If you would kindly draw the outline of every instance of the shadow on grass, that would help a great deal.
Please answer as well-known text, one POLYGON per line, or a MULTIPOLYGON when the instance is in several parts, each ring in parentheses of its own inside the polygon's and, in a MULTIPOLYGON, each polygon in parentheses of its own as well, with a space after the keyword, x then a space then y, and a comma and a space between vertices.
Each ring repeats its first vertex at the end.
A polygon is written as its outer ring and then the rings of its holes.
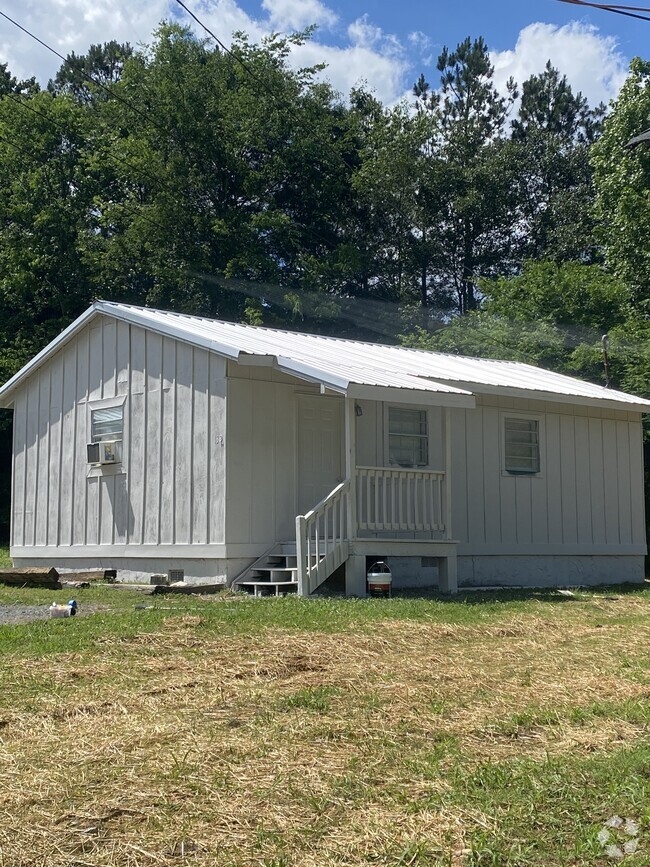
POLYGON ((650 592, 650 581, 646 580, 643 584, 627 583, 615 585, 600 585, 592 587, 578 587, 569 589, 545 588, 507 588, 490 590, 459 588, 459 592, 453 596, 439 593, 436 589, 419 588, 394 590, 392 598, 420 599, 434 600, 442 602, 476 605, 498 602, 515 602, 538 601, 550 604, 580 602, 595 596, 612 598, 633 595, 641 595, 650 592))

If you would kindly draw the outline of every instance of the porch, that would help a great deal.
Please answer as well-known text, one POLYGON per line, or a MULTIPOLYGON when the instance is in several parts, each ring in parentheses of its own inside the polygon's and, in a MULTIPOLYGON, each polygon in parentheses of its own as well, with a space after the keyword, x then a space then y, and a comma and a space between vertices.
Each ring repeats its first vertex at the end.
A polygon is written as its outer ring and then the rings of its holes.
POLYGON ((450 409, 443 407, 441 454, 445 465, 440 469, 357 465, 357 404, 353 399, 345 398, 345 479, 307 513, 296 517, 296 590, 301 595, 310 595, 343 563, 346 569, 346 594, 364 596, 366 591, 366 557, 380 553, 388 557, 423 557, 437 561, 440 591, 446 593, 457 593, 456 544, 452 537, 450 472, 451 458, 450 409))

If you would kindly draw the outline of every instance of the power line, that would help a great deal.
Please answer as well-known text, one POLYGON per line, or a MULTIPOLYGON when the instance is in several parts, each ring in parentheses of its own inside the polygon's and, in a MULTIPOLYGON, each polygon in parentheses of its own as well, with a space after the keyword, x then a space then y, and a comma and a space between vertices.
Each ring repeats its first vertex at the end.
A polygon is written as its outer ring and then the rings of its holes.
MULTIPOLYGON (((282 104, 287 108, 294 111, 294 106, 284 99, 268 86, 268 82, 256 74, 240 57, 225 46, 225 45, 207 25, 181 0, 175 0, 199 26, 203 28, 227 54, 235 60, 254 80, 260 84, 273 99, 282 104)), ((356 169, 348 162, 343 153, 339 153, 338 155, 343 163, 353 173, 356 169)))
POLYGON ((95 79, 78 64, 75 64, 73 60, 69 57, 65 57, 59 52, 43 40, 5 13, 0 10, 0 16, 8 21, 24 33, 33 39, 61 60, 67 65, 71 66, 79 72, 85 79, 105 92, 114 99, 127 107, 146 121, 150 122, 160 130, 168 137, 169 131, 160 125, 147 114, 134 105, 130 100, 126 99, 119 94, 112 88, 102 82, 95 79))
MULTIPOLYGON (((109 95, 155 126, 170 140, 182 147, 187 147, 186 143, 180 142, 172 135, 170 130, 166 129, 155 121, 125 98, 115 92, 114 89, 95 79, 71 59, 65 57, 48 44, 8 15, 0 10, 0 15, 68 65, 78 70, 86 80, 96 85, 109 95)), ((247 71, 275 100, 279 99, 278 95, 268 88, 267 83, 256 75, 237 55, 227 49, 214 33, 205 25, 182 3, 183 7, 227 53, 247 71)), ((330 240, 310 226, 298 224, 298 228, 302 229, 327 246, 331 245, 330 240)), ((351 171, 355 170, 348 162, 342 153, 338 153, 341 160, 351 171)), ((293 111, 294 107, 287 102, 284 104, 293 111)), ((273 156, 270 150, 265 150, 266 156, 273 156)))
POLYGON ((639 8, 639 11, 650 11, 646 9, 641 9, 638 7, 622 7, 592 2, 588 2, 588 0, 558 0, 561 2, 573 5, 577 5, 583 7, 588 7, 610 12, 639 20, 650 21, 650 17, 630 11, 623 11, 627 9, 634 9, 639 8))
POLYGON ((200 20, 192 10, 188 8, 182 0, 175 0, 195 22, 204 29, 207 34, 212 38, 223 51, 239 63, 244 70, 259 83, 273 96, 276 95, 267 88, 267 83, 261 78, 237 55, 222 42, 211 29, 200 20))

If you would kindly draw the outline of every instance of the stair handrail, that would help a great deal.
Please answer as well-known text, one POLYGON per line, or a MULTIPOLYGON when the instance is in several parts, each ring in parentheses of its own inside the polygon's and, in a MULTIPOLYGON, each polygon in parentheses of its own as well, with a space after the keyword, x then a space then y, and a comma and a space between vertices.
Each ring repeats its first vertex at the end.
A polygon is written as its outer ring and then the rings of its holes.
POLYGON ((350 479, 345 479, 307 513, 296 517, 296 542, 298 595, 309 595, 346 559, 348 551, 348 502, 351 484, 350 479))

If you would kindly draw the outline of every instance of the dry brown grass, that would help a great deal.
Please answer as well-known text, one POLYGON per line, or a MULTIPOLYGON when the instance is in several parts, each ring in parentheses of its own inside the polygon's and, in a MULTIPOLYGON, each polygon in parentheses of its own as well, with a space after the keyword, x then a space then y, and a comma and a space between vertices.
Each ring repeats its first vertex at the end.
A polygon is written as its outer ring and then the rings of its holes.
POLYGON ((362 634, 329 634, 273 629, 254 637, 221 636, 196 615, 169 616, 155 633, 103 639, 92 653, 68 653, 55 658, 11 659, 3 672, 7 689, 17 696, 14 706, 0 709, 0 866, 51 865, 264 865, 461 864, 466 862, 471 832, 495 826, 496 818, 464 805, 431 807, 452 786, 445 772, 461 755, 464 765, 515 757, 594 753, 632 742, 646 731, 644 723, 605 715, 575 723, 567 709, 607 702, 643 701, 650 696, 648 684, 621 674, 621 658, 637 658, 650 637, 650 625, 628 628, 608 619, 647 610, 647 604, 631 597, 603 607, 603 624, 586 625, 571 617, 516 616, 489 627, 385 620, 362 634), (510 725, 511 716, 526 708, 558 717, 552 724, 510 725), (441 755, 434 774, 431 757, 438 749, 441 755))

